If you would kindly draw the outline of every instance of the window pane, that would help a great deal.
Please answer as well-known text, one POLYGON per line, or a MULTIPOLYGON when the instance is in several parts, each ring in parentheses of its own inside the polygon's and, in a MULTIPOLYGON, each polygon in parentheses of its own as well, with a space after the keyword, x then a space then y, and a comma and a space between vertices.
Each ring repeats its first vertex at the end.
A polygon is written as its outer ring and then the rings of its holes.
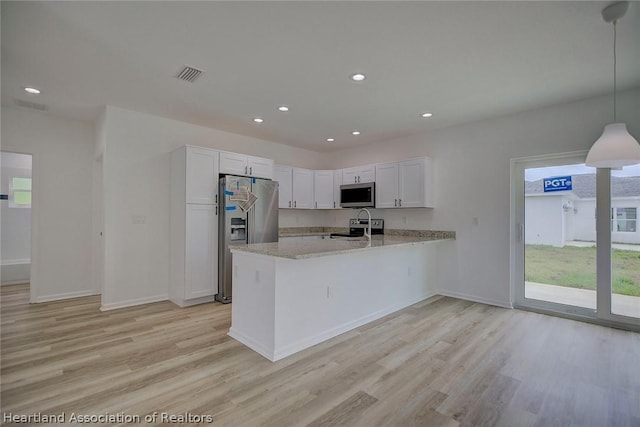
POLYGON ((22 190, 31 191, 32 183, 32 182, 31 178, 24 178, 14 177, 12 180, 12 188, 14 191, 17 190, 22 190))
POLYGON ((14 203, 17 205, 31 205, 31 192, 29 191, 14 191, 13 195, 14 197, 14 203))

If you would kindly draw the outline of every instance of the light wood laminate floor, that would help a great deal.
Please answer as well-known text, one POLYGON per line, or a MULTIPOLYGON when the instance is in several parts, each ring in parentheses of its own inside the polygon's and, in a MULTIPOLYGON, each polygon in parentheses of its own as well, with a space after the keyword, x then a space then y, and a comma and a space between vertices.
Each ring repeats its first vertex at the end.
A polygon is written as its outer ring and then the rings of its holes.
POLYGON ((272 363, 225 335, 230 325, 230 305, 208 304, 183 309, 166 302, 100 313, 100 297, 87 297, 64 301, 29 305, 26 285, 1 287, 1 411, 16 414, 116 414, 143 415, 158 412, 214 416, 212 425, 231 426, 459 426, 640 426, 640 334, 523 311, 505 309, 444 297, 432 298, 277 362, 272 363))

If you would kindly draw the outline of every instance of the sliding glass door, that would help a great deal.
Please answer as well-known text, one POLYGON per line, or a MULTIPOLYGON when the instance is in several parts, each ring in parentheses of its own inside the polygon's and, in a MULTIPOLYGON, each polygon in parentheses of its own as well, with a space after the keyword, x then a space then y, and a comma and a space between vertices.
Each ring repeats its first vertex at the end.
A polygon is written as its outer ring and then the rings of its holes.
POLYGON ((583 165, 587 153, 572 153, 566 155, 517 160, 512 163, 512 288, 515 306, 627 325, 640 325, 640 231, 637 223, 640 206, 640 168, 632 167, 610 174, 609 170, 596 170, 583 165))

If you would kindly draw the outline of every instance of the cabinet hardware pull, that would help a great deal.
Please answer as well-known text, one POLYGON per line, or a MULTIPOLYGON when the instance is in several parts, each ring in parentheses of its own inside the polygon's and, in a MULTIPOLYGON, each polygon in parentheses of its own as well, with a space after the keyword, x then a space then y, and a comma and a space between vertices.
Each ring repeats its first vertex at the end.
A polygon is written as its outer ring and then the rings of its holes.
POLYGON ((218 213, 218 206, 216 206, 215 210, 215 214, 217 217, 218 213))
POLYGON ((291 208, 291 206, 292 202, 290 201, 287 203, 289 204, 289 208, 291 208))
POLYGON ((318 206, 317 200, 315 203, 315 208, 319 207, 318 206))
POLYGON ((217 205, 218 201, 218 196, 216 193, 215 198, 215 202, 217 205))
POLYGON ((250 167, 250 169, 249 174, 252 175, 252 167, 250 167))
POLYGON ((397 206, 397 199, 394 199, 394 207, 397 206))
POLYGON ((399 206, 401 207, 402 206, 401 199, 399 199, 399 206))

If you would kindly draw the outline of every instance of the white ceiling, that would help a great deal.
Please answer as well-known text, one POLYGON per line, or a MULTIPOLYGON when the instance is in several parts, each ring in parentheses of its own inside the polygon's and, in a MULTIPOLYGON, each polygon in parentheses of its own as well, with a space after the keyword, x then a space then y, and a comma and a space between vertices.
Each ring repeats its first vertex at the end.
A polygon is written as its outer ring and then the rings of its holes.
MULTIPOLYGON (((2 2, 2 103, 15 106, 16 99, 46 105, 52 114, 93 121, 103 105, 108 104, 319 151, 378 141, 611 92, 613 27, 603 22, 599 13, 609 2, 266 2, 2 2), (185 63, 207 71, 193 84, 177 80, 174 76, 185 63), (35 85, 43 91, 37 98, 22 91, 25 85, 35 85), (367 80, 354 84, 348 77, 355 72, 365 72, 367 80), (435 113, 431 120, 418 117, 424 110, 435 113), (276 111, 282 103, 292 108, 287 114, 276 111), (262 116, 266 122, 258 125, 252 122, 254 116, 262 116), (363 131, 358 137, 350 135, 354 128, 363 131), (324 142, 327 137, 337 138, 335 143, 324 142)), ((618 88, 640 87, 640 3, 634 2, 618 26, 618 88)))

